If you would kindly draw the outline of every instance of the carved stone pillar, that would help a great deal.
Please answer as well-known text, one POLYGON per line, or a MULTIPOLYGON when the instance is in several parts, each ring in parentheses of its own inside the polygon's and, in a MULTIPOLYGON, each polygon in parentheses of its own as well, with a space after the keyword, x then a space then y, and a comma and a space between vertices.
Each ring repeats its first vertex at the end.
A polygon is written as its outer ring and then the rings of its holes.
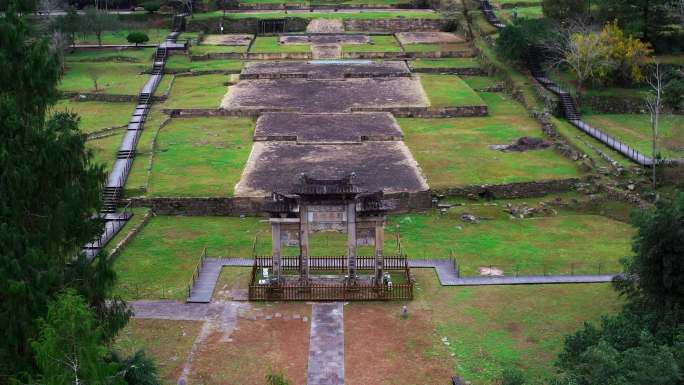
POLYGON ((377 285, 383 284, 382 282, 384 271, 384 227, 382 221, 376 221, 375 224, 375 281, 377 285))
POLYGON ((347 262, 347 269, 348 281, 351 283, 355 283, 357 278, 356 250, 357 246, 356 233, 356 203, 352 201, 347 204, 347 233, 348 239, 347 262))
POLYGON ((300 233, 299 242, 300 248, 299 265, 300 281, 305 282, 309 282, 309 254, 308 241, 309 229, 308 212, 306 204, 300 203, 300 233))
POLYGON ((276 282, 280 284, 281 278, 281 224, 278 222, 271 222, 272 244, 272 261, 273 277, 276 282))

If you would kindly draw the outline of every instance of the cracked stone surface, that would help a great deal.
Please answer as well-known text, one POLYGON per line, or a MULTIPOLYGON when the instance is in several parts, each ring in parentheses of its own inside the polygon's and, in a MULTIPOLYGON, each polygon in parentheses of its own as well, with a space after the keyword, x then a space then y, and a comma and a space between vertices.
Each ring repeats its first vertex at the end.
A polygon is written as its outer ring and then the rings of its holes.
POLYGON ((236 186, 235 196, 266 196, 274 192, 285 193, 293 189, 301 173, 322 179, 339 178, 352 172, 356 173, 355 182, 359 187, 368 191, 383 191, 387 193, 427 191, 428 187, 425 179, 406 145, 400 141, 386 141, 382 142, 363 142, 359 144, 298 144, 291 142, 254 142, 253 148, 240 181, 236 186))
POLYGON ((374 141, 399 140, 403 139, 403 134, 395 118, 389 113, 354 113, 320 114, 274 113, 264 113, 257 121, 254 136, 254 141, 284 141, 311 142, 359 142, 363 140, 374 141))
POLYGON ((307 385, 344 385, 344 337, 343 304, 338 302, 336 303, 317 303, 313 305, 312 310, 307 381, 307 385))
POLYGON ((312 19, 307 26, 306 31, 309 33, 343 33, 345 30, 343 22, 341 19, 312 19))
POLYGON ((395 34, 398 40, 403 44, 448 44, 459 43, 464 42, 463 37, 451 33, 443 32, 401 32, 395 34))
POLYGON ((324 35, 282 35, 279 39, 279 43, 284 44, 367 44, 371 41, 368 35, 354 34, 326 34, 324 35))
POLYGON ((393 77, 402 76, 409 77, 411 72, 404 61, 385 61, 381 62, 365 61, 342 61, 329 63, 293 61, 263 61, 259 62, 247 62, 240 73, 241 79, 260 78, 299 77, 303 78, 322 79, 341 79, 351 77, 393 77))
POLYGON ((392 78, 372 78, 336 80, 310 79, 273 79, 244 80, 231 87, 221 103, 221 109, 231 110, 238 109, 244 110, 254 109, 287 110, 303 112, 350 112, 354 108, 385 108, 408 107, 426 107, 428 103, 419 80, 411 77, 396 77, 392 78))
POLYGON ((315 59, 329 60, 332 59, 340 59, 342 56, 342 46, 339 44, 314 44, 311 46, 312 56, 315 59))

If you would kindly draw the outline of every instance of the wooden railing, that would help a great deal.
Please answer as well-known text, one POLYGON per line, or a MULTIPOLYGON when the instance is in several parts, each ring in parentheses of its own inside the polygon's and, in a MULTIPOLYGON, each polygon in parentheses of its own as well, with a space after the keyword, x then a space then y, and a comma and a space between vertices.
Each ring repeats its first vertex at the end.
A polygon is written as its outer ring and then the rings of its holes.
POLYGON ((207 257, 207 249, 206 246, 203 250, 199 260, 195 268, 190 282, 187 287, 187 295, 188 299, 191 296, 192 290, 198 278, 202 268, 204 262, 207 257))
MULTIPOLYGON (((413 281, 411 276, 407 258, 400 256, 384 256, 384 269, 390 271, 401 271, 405 276, 406 282, 387 285, 377 285, 370 282, 361 282, 351 285, 345 282, 316 282, 315 280, 308 284, 303 284, 297 281, 285 281, 278 285, 264 284, 259 284, 258 274, 260 269, 265 267, 272 268, 272 256, 257 256, 252 267, 252 273, 249 288, 249 299, 257 301, 271 300, 286 301, 344 301, 409 300, 413 299, 413 281)), ((343 276, 347 266, 345 256, 316 256, 309 258, 309 266, 312 271, 339 271, 343 276)), ((375 257, 369 256, 357 257, 357 270, 373 270, 375 266, 375 257)), ((281 265, 284 270, 297 270, 299 266, 299 257, 295 256, 281 257, 281 265)))
MULTIPOLYGON (((309 266, 310 270, 345 270, 347 267, 347 260, 346 256, 311 256, 309 259, 309 266)), ((384 256, 384 269, 389 270, 402 270, 408 267, 408 263, 407 258, 403 256, 384 256)), ((375 256, 358 256, 356 259, 356 266, 358 270, 373 270, 375 267, 375 256)), ((281 259, 281 268, 284 270, 298 270, 300 261, 298 256, 283 256, 281 259)), ((273 261, 272 256, 255 256, 255 266, 259 268, 267 267, 271 269, 273 261)))
POLYGON ((249 289, 249 299, 255 301, 275 300, 282 301, 371 301, 382 300, 386 301, 393 300, 413 300, 413 282, 397 284, 390 286, 380 286, 369 284, 359 284, 352 286, 348 286, 342 283, 338 285, 334 285, 318 284, 314 283, 306 285, 296 284, 277 287, 266 285, 250 284, 249 289))

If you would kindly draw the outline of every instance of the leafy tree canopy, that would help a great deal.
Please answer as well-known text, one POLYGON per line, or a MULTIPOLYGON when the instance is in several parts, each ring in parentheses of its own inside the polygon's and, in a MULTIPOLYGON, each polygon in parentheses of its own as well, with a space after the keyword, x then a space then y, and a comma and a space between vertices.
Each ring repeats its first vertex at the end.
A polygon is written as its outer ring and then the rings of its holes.
POLYGON ((78 255, 82 246, 102 231, 102 221, 95 216, 101 206, 101 188, 105 175, 102 166, 92 163, 92 155, 85 147, 85 137, 78 129, 78 117, 69 113, 47 114, 58 95, 56 87, 59 80, 60 64, 44 39, 36 37, 23 20, 10 10, 0 21, 0 89, 0 218, 0 338, 0 378, 35 375, 37 363, 28 342, 38 337, 38 318, 46 316, 48 307, 58 293, 69 287, 76 289, 96 309, 103 339, 111 338, 126 321, 129 315, 124 303, 115 300, 111 306, 105 303, 105 298, 113 283, 114 277, 110 262, 102 255, 93 263, 78 255))

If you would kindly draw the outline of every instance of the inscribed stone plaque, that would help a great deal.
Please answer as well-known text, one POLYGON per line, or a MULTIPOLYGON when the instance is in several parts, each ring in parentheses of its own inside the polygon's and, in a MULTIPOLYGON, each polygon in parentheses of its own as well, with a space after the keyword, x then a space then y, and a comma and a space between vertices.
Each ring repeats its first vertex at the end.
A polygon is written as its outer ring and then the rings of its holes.
POLYGON ((281 245, 289 247, 295 247, 299 246, 299 229, 281 229, 281 245))
POLYGON ((335 231, 342 232, 346 231, 346 207, 342 205, 313 205, 307 207, 307 212, 310 232, 327 231, 335 231))
POLYGON ((375 227, 371 228, 357 228, 356 231, 357 246, 371 246, 375 245, 375 227))

